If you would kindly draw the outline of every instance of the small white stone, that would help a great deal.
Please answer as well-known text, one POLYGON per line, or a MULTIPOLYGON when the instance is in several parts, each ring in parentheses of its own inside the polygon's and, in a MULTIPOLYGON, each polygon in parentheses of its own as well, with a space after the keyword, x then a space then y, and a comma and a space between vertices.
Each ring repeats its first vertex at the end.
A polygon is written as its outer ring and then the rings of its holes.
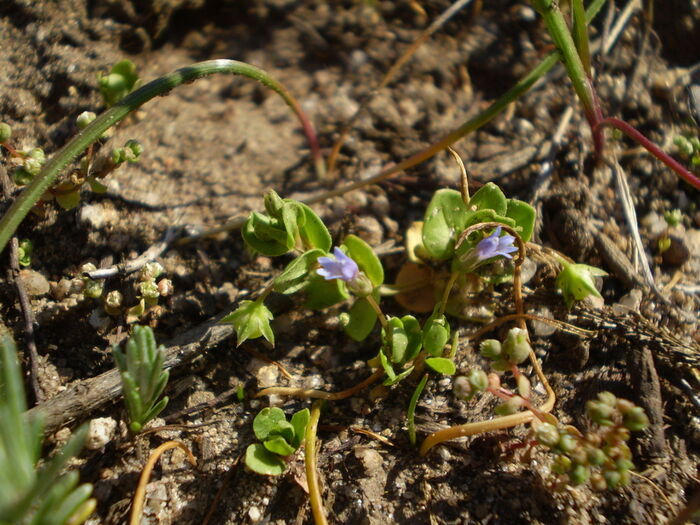
POLYGON ((257 522, 261 519, 262 515, 260 511, 257 507, 251 507, 248 511, 248 515, 252 523, 253 522, 257 522))
POLYGON ((109 443, 113 439, 117 425, 117 423, 113 418, 108 417, 104 418, 97 418, 90 421, 88 433, 85 444, 85 447, 90 450, 97 450, 101 449, 109 443))

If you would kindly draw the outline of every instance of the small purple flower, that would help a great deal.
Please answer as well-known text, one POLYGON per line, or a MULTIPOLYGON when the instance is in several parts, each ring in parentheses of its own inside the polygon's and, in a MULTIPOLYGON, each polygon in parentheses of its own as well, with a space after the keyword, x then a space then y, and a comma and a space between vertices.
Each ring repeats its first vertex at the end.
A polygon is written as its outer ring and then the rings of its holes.
POLYGON ((318 257, 318 263, 322 266, 315 271, 327 280, 340 279, 348 283, 352 282, 359 276, 359 269, 357 263, 343 252, 339 247, 335 247, 333 251, 334 257, 318 257))
POLYGON ((513 245, 515 238, 509 235, 500 236, 502 226, 498 226, 491 235, 481 240, 477 245, 475 249, 475 253, 480 262, 498 256, 502 256, 511 259, 511 253, 518 251, 517 247, 513 245))

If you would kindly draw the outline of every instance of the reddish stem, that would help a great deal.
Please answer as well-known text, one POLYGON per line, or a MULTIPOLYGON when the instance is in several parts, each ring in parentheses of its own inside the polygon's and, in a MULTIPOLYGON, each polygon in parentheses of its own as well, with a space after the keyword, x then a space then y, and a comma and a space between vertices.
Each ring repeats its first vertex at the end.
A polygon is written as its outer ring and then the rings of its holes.
POLYGON ((677 174, 684 180, 695 188, 700 190, 700 178, 695 175, 652 142, 635 128, 626 122, 618 118, 613 117, 609 117, 600 121, 594 131, 608 126, 616 128, 641 145, 654 156, 677 174))

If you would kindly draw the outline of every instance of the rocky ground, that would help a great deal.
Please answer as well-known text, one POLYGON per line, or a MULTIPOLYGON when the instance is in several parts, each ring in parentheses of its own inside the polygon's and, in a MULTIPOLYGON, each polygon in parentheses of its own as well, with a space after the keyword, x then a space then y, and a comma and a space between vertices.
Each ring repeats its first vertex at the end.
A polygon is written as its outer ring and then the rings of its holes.
MULTIPOLYGON (((593 492, 585 487, 554 492, 547 485, 547 456, 527 457, 510 452, 527 429, 496 432, 441 446, 424 459, 408 444, 404 413, 415 384, 402 383, 387 395, 368 389, 344 401, 328 403, 321 419, 319 465, 325 505, 332 523, 664 523, 698 490, 697 467, 700 425, 689 391, 699 387, 691 365, 697 362, 700 260, 699 193, 632 143, 610 133, 607 153, 617 156, 626 174, 660 295, 644 287, 632 263, 634 248, 609 168, 595 165, 589 130, 563 69, 558 69, 488 125, 454 145, 476 184, 494 180, 507 195, 534 203, 540 214, 536 241, 612 273, 602 284, 606 306, 590 305, 569 315, 552 289, 552 273, 542 264, 527 285, 526 310, 598 331, 592 339, 531 325, 534 345, 558 399, 554 413, 561 421, 585 427, 583 403, 605 388, 645 406, 653 426, 632 443, 639 477, 619 492, 593 492), (665 226, 663 212, 678 208, 683 214, 676 241, 688 260, 662 260, 655 245, 665 226)), ((377 92, 350 132, 333 179, 318 181, 311 168, 308 146, 292 113, 276 95, 248 79, 212 75, 150 102, 120 126, 102 150, 135 138, 145 146, 141 161, 110 176, 105 195, 84 191, 80 205, 67 213, 50 203, 24 221, 17 234, 35 243, 31 266, 22 273, 36 320, 35 337, 40 358, 38 380, 48 405, 79 384, 114 368, 109 348, 128 335, 124 317, 107 317, 98 301, 71 293, 72 280, 86 261, 102 268, 131 259, 159 241, 173 224, 199 232, 260 207, 263 192, 271 187, 284 196, 311 197, 338 184, 363 178, 426 147, 495 100, 552 48, 540 20, 527 3, 500 0, 467 6, 420 48, 393 83, 377 92)), ((147 490, 147 523, 200 523, 212 508, 211 523, 311 523, 301 454, 291 460, 285 476, 265 479, 235 462, 253 439, 251 419, 272 400, 252 397, 260 388, 277 384, 341 391, 369 376, 366 360, 376 354, 377 333, 361 344, 349 342, 337 324, 339 309, 313 314, 288 297, 270 296, 278 344, 273 348, 257 339, 237 348, 229 329, 196 343, 197 330, 256 291, 282 268, 280 261, 248 255, 236 230, 172 247, 159 258, 175 291, 143 320, 170 349, 189 337, 197 356, 173 369, 164 423, 187 425, 128 439, 121 401, 100 402, 95 409, 53 418, 49 443, 62 442, 77 423, 101 417, 106 435, 76 460, 82 480, 93 483, 98 506, 91 523, 124 523, 137 479, 150 451, 169 438, 186 442, 199 460, 194 470, 178 450, 163 457, 147 490), (240 385, 247 393, 243 402, 232 395, 240 385)), ((375 84, 426 25, 450 5, 448 1, 166 0, 162 2, 61 0, 53 2, 6 0, 0 7, 0 119, 12 125, 16 148, 43 147, 49 156, 76 133, 75 116, 104 109, 95 79, 124 57, 133 61, 146 81, 184 65, 211 58, 234 58, 261 66, 289 88, 315 123, 325 153, 375 84)), ((696 3, 679 0, 658 5, 650 32, 641 11, 635 11, 610 49, 595 55, 596 82, 606 113, 625 118, 670 152, 678 133, 698 134, 698 110, 688 101, 687 88, 700 80, 693 66, 700 58, 700 11, 696 3)), ((420 217, 435 189, 459 186, 453 159, 444 153, 384 183, 323 202, 316 208, 337 240, 352 232, 389 254, 382 257, 390 283, 405 258, 401 251, 407 226, 420 217)), ((489 404, 456 401, 450 378, 430 382, 417 409, 419 437, 447 425, 489 417, 489 404)), ((24 350, 25 334, 15 288, 3 272, 0 282, 0 316, 24 350)), ((513 312, 510 287, 504 284, 489 301, 500 315, 513 312)), ((106 280, 105 291, 119 290, 133 299, 134 275, 106 280)), ((476 361, 472 348, 462 348, 457 365, 463 373, 476 361)), ((591 31, 595 42, 609 34, 603 12, 591 31)), ((273 399, 290 414, 310 402, 273 399)), ((466 334, 479 326, 465 321, 459 328, 466 334)), ((402 311, 389 298, 388 312, 402 311)))

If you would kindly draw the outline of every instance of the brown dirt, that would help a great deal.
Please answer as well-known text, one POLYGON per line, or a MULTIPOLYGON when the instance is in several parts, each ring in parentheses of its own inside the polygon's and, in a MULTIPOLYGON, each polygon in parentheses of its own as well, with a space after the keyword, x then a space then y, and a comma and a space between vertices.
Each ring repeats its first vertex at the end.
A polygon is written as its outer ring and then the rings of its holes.
MULTIPOLYGON (((602 330, 592 341, 561 333, 534 337, 540 357, 558 396, 555 416, 583 427, 583 403, 605 388, 644 405, 655 426, 633 442, 637 467, 669 497, 672 510, 647 481, 637 478, 620 492, 594 493, 584 487, 555 493, 547 488, 541 455, 528 462, 506 452, 526 431, 498 432, 443 447, 420 459, 405 437, 405 411, 413 386, 402 383, 384 400, 364 394, 328 406, 322 417, 320 468, 325 503, 332 523, 660 523, 677 512, 697 489, 699 419, 678 379, 684 376, 697 390, 697 380, 678 364, 674 344, 697 352, 698 324, 683 319, 681 309, 698 319, 699 296, 682 288, 663 289, 679 271, 679 285, 696 286, 700 273, 699 194, 625 140, 609 140, 628 175, 645 245, 654 254, 656 215, 680 207, 691 259, 677 270, 653 260, 655 276, 671 306, 648 293, 638 309, 650 325, 598 308, 592 318, 570 317, 569 322, 602 330), (370 429, 393 441, 394 447, 345 428, 370 429), (656 390, 650 353, 661 377, 656 390)), ((102 110, 94 79, 123 57, 133 59, 145 81, 195 61, 226 57, 250 62, 267 70, 296 94, 317 127, 323 147, 328 148, 363 97, 426 24, 414 2, 281 0, 56 1, 6 0, 0 7, 0 120, 12 124, 16 146, 57 151, 75 132, 74 119, 82 110, 102 110)), ((133 137, 145 145, 142 160, 110 177, 110 190, 102 196, 86 192, 78 209, 66 213, 51 206, 24 221, 18 234, 35 242, 32 267, 54 285, 88 261, 104 266, 130 259, 158 240, 172 223, 207 229, 260 206, 266 188, 303 198, 333 184, 314 179, 305 140, 294 117, 279 98, 249 80, 214 75, 151 102, 121 126, 102 151, 133 137)), ((606 303, 616 303, 630 288, 629 278, 583 224, 601 229, 624 256, 632 256, 630 239, 608 171, 594 168, 588 129, 565 75, 557 73, 486 127, 455 145, 475 180, 497 182, 509 196, 537 202, 543 218, 537 240, 583 262, 602 266, 615 274, 603 284, 606 303), (575 112, 545 187, 535 187, 562 112, 571 103, 575 112)), ((549 48, 540 22, 525 4, 498 0, 458 14, 422 48, 390 87, 379 92, 357 123, 340 157, 340 179, 354 180, 427 146, 500 95, 549 48)), ((252 440, 251 418, 269 401, 248 399, 242 403, 228 401, 177 420, 186 424, 208 423, 197 430, 150 433, 129 447, 123 432, 101 450, 84 452, 79 462, 82 481, 92 482, 99 507, 91 523, 123 523, 138 475, 150 450, 171 436, 191 445, 200 465, 192 471, 177 452, 163 461, 149 488, 148 523, 200 523, 223 482, 226 486, 210 523, 312 523, 307 497, 294 475, 303 478, 303 457, 293 458, 287 475, 271 480, 231 466, 252 440)), ((272 297, 278 345, 273 349, 257 341, 235 348, 233 338, 174 371, 165 416, 209 400, 241 383, 252 396, 272 370, 245 350, 254 350, 281 363, 293 376, 275 382, 338 391, 369 375, 365 361, 376 352, 376 335, 363 344, 348 343, 331 313, 309 315, 285 297, 272 297)), ((689 8, 671 22, 662 8, 644 55, 638 55, 645 27, 641 15, 634 16, 612 52, 597 61, 597 85, 607 113, 623 117, 668 149, 678 131, 695 131, 684 88, 698 79, 681 68, 698 61, 697 46, 677 42, 681 30, 700 35, 699 11, 689 8)), ((163 342, 218 314, 274 275, 282 263, 247 255, 237 231, 170 250, 160 259, 176 288, 157 317, 149 319, 163 342)), ((108 346, 124 337, 126 327, 119 319, 97 329, 88 321, 98 302, 58 300, 55 293, 33 298, 43 388, 50 399, 71 384, 113 368, 108 346)), ((354 231, 375 245, 388 240, 401 245, 404 228, 421 216, 433 190, 458 184, 453 160, 443 154, 384 184, 330 201, 317 208, 337 238, 354 231)), ((484 417, 484 408, 455 401, 450 381, 431 381, 417 410, 421 435, 446 425, 484 417)), ((547 309, 562 320, 567 315, 551 292, 552 276, 541 267, 528 295, 528 310, 547 309)), ((24 335, 13 286, 0 280, 0 315, 21 344, 24 335)), ((450 4, 444 0, 420 2, 430 21, 450 4)), ((108 280, 106 289, 132 290, 133 276, 108 280)), ((125 416, 119 403, 85 417, 125 416)), ((396 275, 402 255, 384 258, 389 277, 396 275)), ((465 372, 476 357, 466 349, 457 364, 465 372)), ((502 314, 512 311, 508 287, 503 288, 502 314)), ((283 405, 290 412, 309 404, 288 400, 283 405)))

